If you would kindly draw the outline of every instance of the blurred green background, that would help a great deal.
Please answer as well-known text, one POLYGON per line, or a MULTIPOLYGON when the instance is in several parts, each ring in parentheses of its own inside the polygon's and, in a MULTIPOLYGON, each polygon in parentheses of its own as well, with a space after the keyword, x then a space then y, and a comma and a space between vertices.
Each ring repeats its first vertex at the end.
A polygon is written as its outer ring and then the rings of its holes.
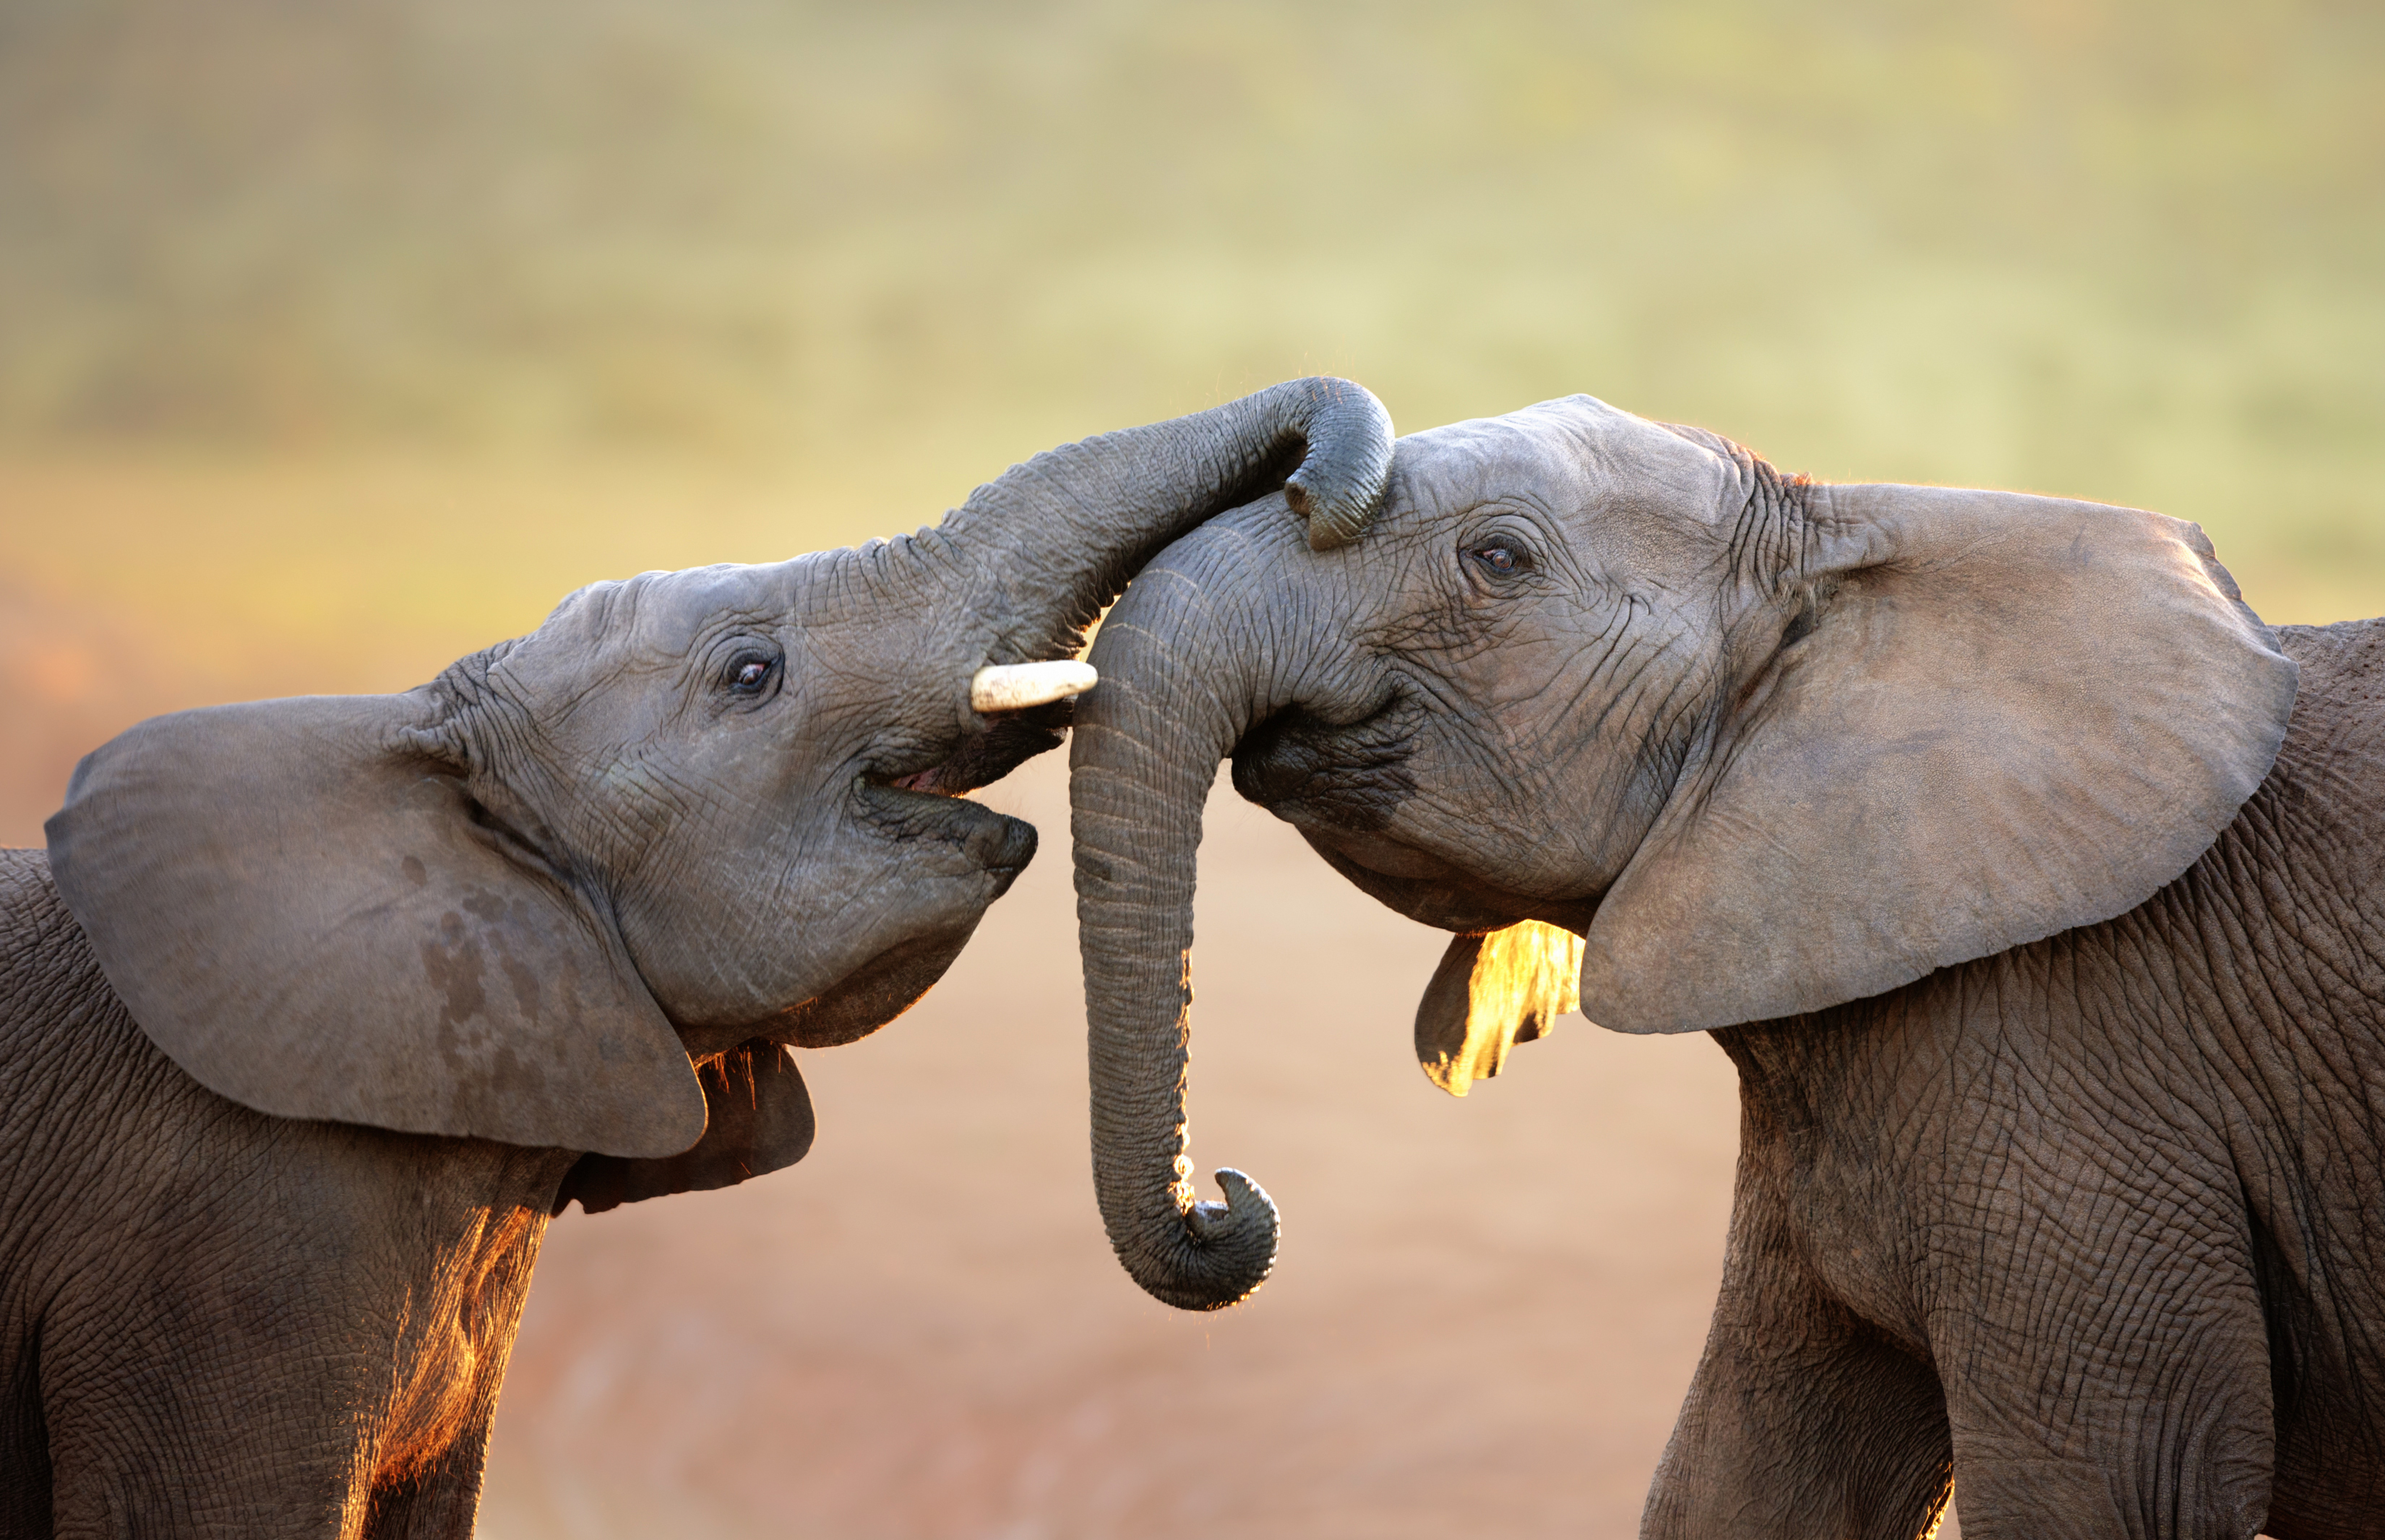
POLYGON ((399 688, 536 618, 579 582, 650 567, 773 556, 927 522, 1003 466, 1057 441, 1200 407, 1294 373, 1332 369, 1366 381, 1410 430, 1583 390, 1647 415, 1709 425, 1809 474, 2028 487, 2151 507, 2201 521, 2266 617, 2306 621, 2385 611, 2385 510, 2376 450, 2385 388, 2385 15, 2368 4, 1756 4, 1045 3, 479 0, 0 0, 0 710, 46 712, 0 764, 0 838, 30 841, 75 754, 149 709, 271 690, 399 688))
POLYGON ((2385 396, 2385 13, 2369 4, 1042 4, 373 0, 8 0, 0 16, 0 432, 14 458, 201 447, 213 456, 620 457, 728 463, 828 495, 731 545, 832 541, 920 522, 1011 458, 1094 429, 1179 412, 1301 370, 1339 369, 1368 382, 1408 430, 1575 391, 1726 432, 1811 473, 2022 485, 2143 504, 2205 521, 2282 614, 2368 612, 2385 564, 2374 441, 2385 396))

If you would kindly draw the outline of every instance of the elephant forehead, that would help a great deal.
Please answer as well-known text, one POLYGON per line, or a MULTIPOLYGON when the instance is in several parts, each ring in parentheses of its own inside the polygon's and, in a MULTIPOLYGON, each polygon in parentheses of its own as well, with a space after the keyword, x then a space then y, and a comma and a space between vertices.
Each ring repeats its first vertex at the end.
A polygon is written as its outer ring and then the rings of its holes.
POLYGON ((1428 512, 1449 513, 1501 498, 1530 497, 1560 511, 1592 508, 1640 508, 1709 522, 1717 516, 1736 469, 1727 458, 1658 423, 1634 416, 1585 394, 1540 403, 1504 416, 1450 424, 1402 438, 1396 445, 1394 475, 1401 503, 1428 512))
POLYGON ((630 579, 595 582, 570 595, 535 631, 500 648, 491 676, 526 700, 550 699, 585 705, 584 695, 592 687, 642 674, 677 675, 686 659, 726 632, 745 630, 774 633, 792 612, 797 577, 780 567, 728 565, 644 573, 630 579))
POLYGON ((770 565, 721 564, 677 570, 648 571, 630 579, 595 582, 568 596, 539 629, 538 637, 568 647, 605 644, 677 652, 725 624, 789 619, 796 605, 798 580, 792 563, 770 565))
POLYGON ((771 624, 793 618, 799 585, 790 564, 758 565, 719 564, 671 571, 644 573, 626 584, 629 613, 619 618, 635 643, 669 648, 686 645, 725 626, 771 624))

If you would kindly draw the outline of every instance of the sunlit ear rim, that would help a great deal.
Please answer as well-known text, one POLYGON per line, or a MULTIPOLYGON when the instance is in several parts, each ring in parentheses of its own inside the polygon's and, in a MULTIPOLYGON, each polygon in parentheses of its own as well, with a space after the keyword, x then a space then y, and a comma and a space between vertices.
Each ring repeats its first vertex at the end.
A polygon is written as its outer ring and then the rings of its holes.
POLYGON ((1089 664, 1070 659, 1023 664, 987 666, 977 671, 970 682, 970 705, 977 713, 990 715, 1020 710, 1075 696, 1092 689, 1100 680, 1097 671, 1089 664))

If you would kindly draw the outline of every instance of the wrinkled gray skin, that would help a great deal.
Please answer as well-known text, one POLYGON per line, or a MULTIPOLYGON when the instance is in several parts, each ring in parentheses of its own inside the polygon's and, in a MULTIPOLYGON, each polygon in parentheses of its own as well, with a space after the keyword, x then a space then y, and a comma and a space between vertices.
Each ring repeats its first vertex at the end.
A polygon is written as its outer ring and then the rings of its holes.
POLYGON ((1539 919, 1582 933, 1581 1010, 1630 1032, 1710 1030, 1742 1072, 1742 1150, 1726 1272, 1706 1351, 1647 1504, 1647 1536, 1915 1536, 1958 1489, 1967 1536, 2325 1537, 2385 1530, 2385 621, 2269 631, 2250 614, 2194 527, 2130 510, 2018 495, 1791 482, 1728 442, 1575 399, 1402 439, 1384 510, 1363 544, 1313 554, 1272 500, 1221 517, 1158 557, 1111 613, 1093 653, 1105 686, 1080 710, 1072 756, 1099 1198, 1120 1259, 1152 1293, 1192 1308, 1231 1302, 1263 1279, 1274 1249, 1274 1208, 1246 1180, 1224 1177, 1231 1206, 1194 1206, 1181 1157, 1191 904, 1203 792, 1228 754, 1238 790, 1294 824, 1335 868, 1399 911, 1462 934, 1539 919))
POLYGON ((3 1535, 468 1535, 497 1388, 549 1214, 731 1183, 797 1160, 811 1143, 812 1109, 782 1045, 849 1042, 895 1016, 936 979, 1034 850, 1032 829, 957 796, 1057 742, 1066 703, 992 720, 971 711, 968 682, 980 665, 1066 657, 1137 563, 1203 518, 1293 480, 1320 548, 1355 532, 1389 467, 1389 420, 1356 386, 1310 380, 1189 418, 1083 442, 1015 468, 931 532, 776 565, 654 573, 576 594, 542 626, 399 696, 285 700, 183 713, 142 724, 85 760, 42 851, 0 852, 0 1514, 3 1535))

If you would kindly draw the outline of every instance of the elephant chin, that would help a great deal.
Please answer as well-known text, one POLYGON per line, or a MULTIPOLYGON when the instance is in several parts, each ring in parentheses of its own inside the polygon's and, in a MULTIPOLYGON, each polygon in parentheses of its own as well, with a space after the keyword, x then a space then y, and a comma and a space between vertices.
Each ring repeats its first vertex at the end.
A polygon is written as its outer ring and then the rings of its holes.
POLYGON ((1539 920, 1580 933, 1586 932, 1598 905, 1596 898, 1554 900, 1535 897, 1489 883, 1436 857, 1378 835, 1302 826, 1302 836, 1330 865, 1364 892, 1397 912, 1422 924, 1461 933, 1497 932, 1526 920, 1539 920))
POLYGON ((974 933, 974 921, 965 928, 913 938, 883 951, 828 991, 748 1030, 748 1033, 799 1047, 830 1047, 854 1042, 877 1031, 905 1012, 943 976, 974 933))
POLYGON ((973 934, 979 916, 971 915, 967 923, 908 939, 878 954, 823 993, 758 1020, 725 1024, 674 1023, 689 1055, 698 1059, 758 1040, 796 1047, 818 1048, 842 1045, 868 1036, 903 1014, 942 977, 973 934))

